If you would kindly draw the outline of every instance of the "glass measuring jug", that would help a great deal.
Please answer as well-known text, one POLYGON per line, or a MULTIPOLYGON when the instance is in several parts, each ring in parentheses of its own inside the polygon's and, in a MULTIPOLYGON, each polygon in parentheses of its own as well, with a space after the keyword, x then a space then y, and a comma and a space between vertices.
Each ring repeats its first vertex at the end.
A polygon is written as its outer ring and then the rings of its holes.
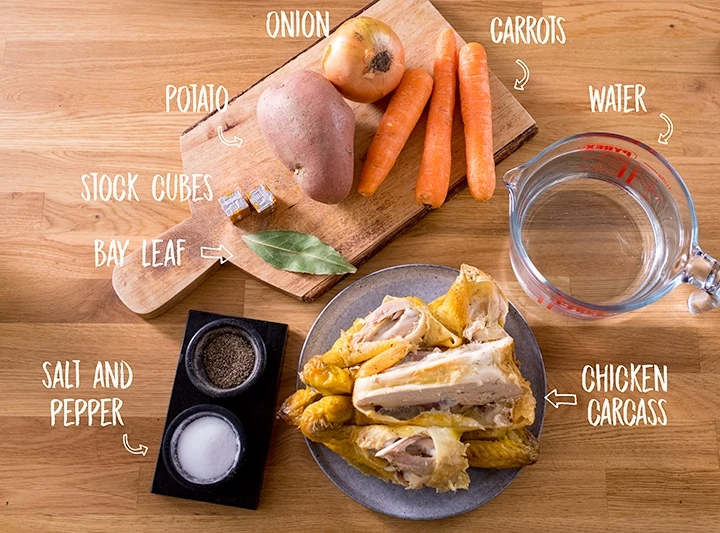
POLYGON ((697 288, 688 298, 688 308, 694 315, 720 306, 720 263, 702 251, 697 242, 697 219, 692 199, 682 178, 658 152, 640 142, 621 135, 606 133, 587 133, 568 137, 548 147, 530 161, 507 172, 503 179, 510 192, 510 258, 516 277, 526 292, 543 307, 577 318, 595 318, 611 316, 643 307, 660 299, 681 283, 688 283, 697 288))

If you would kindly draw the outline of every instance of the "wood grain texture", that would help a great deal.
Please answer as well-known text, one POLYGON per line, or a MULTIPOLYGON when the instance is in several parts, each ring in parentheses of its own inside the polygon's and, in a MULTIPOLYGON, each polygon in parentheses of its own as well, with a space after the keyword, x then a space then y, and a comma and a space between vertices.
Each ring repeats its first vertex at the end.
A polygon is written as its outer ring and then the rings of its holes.
MULTIPOLYGON (((301 303, 227 264, 170 311, 147 322, 128 310, 113 293, 110 269, 93 267, 93 239, 131 239, 131 249, 189 217, 188 207, 180 202, 125 204, 82 201, 80 177, 84 172, 140 172, 139 195, 148 199, 152 174, 183 171, 178 136, 202 114, 164 113, 165 84, 217 83, 236 95, 310 45, 306 39, 269 40, 264 28, 266 11, 303 8, 294 0, 213 2, 120 0, 42 0, 31 2, 0 0, 0 527, 2 533, 100 533, 341 531, 351 533, 497 530, 511 533, 718 532, 720 489, 720 311, 693 318, 685 309, 689 288, 681 287, 656 304, 628 315, 589 324, 546 312, 525 295, 515 279, 508 258, 507 194, 499 182, 494 200, 479 206, 463 188, 442 208, 425 216, 314 303, 301 303), (279 421, 275 423, 259 509, 255 512, 155 496, 149 492, 187 310, 194 309, 287 322, 290 330, 279 400, 293 391, 301 345, 316 316, 336 293, 357 279, 380 268, 412 262, 458 265, 467 261, 493 274, 534 330, 546 361, 549 389, 578 394, 578 407, 548 408, 538 464, 524 470, 502 495, 477 511, 437 523, 409 523, 379 515, 360 506, 338 491, 316 466, 299 434, 279 421), (667 428, 590 427, 584 413, 590 399, 604 396, 582 392, 580 377, 584 364, 668 364, 667 428), (126 360, 136 373, 131 388, 121 392, 125 427, 49 427, 49 403, 52 398, 108 396, 89 385, 95 360, 126 360), (42 387, 42 361, 80 359, 83 383, 79 390, 55 391, 42 387), (146 457, 133 457, 122 448, 122 434, 151 448, 146 457)), ((720 256, 720 192, 718 188, 720 100, 720 2, 533 0, 435 0, 434 5, 463 38, 484 43, 494 75, 508 88, 521 73, 514 60, 521 57, 532 70, 526 91, 513 93, 539 124, 539 134, 497 166, 498 177, 559 138, 582 131, 606 129, 630 135, 654 147, 665 126, 657 114, 665 112, 675 121, 675 133, 663 152, 686 180, 697 207, 702 247, 720 256), (488 35, 492 17, 563 15, 568 38, 566 45, 494 45, 488 35), (587 99, 588 83, 645 83, 648 114, 592 114, 587 99)), ((360 9, 364 1, 325 0, 317 5, 330 11, 333 25, 360 9)))
MULTIPOLYGON (((328 205, 313 201, 302 192, 290 172, 274 156, 258 127, 256 113, 258 98, 267 87, 280 84, 289 74, 302 70, 321 71, 321 60, 328 40, 322 39, 232 99, 226 111, 210 113, 185 131, 181 138, 184 171, 188 174, 210 174, 215 198, 238 188, 245 194, 264 183, 268 185, 278 199, 277 211, 268 218, 251 217, 232 225, 215 200, 189 203, 193 222, 185 222, 185 228, 176 227, 161 238, 182 238, 185 232, 215 244, 222 242, 232 253, 231 262, 262 281, 302 300, 312 301, 339 281, 339 276, 315 276, 272 269, 243 244, 242 235, 269 229, 287 229, 313 234, 336 249, 353 264, 357 265, 368 259, 398 234, 429 212, 415 202, 413 184, 418 174, 424 136, 424 118, 415 129, 388 178, 374 197, 365 198, 354 192, 365 154, 388 102, 388 97, 373 105, 349 103, 355 115, 355 183, 352 194, 338 205, 328 205), (240 149, 223 145, 218 138, 219 129, 227 139, 241 138, 243 143, 240 149), (188 226, 202 229, 201 233, 189 231, 188 226)), ((141 252, 137 250, 114 272, 114 285, 119 296, 131 310, 146 316, 160 314, 198 285, 198 276, 206 275, 211 263, 196 252, 188 254, 183 268, 161 266, 149 272, 141 265, 141 252)), ((379 18, 391 26, 405 45, 407 68, 419 68, 432 73, 435 38, 449 24, 428 0, 405 1, 381 0, 362 11, 363 15, 379 18)), ((491 91, 493 106, 493 143, 497 161, 501 161, 538 131, 532 118, 495 76, 491 75, 491 91)), ((460 117, 456 112, 453 131, 453 161, 450 184, 450 196, 463 185, 465 172, 464 139, 460 117)), ((198 247, 201 243, 188 241, 188 246, 198 247)), ((458 35, 458 48, 466 42, 458 35)))

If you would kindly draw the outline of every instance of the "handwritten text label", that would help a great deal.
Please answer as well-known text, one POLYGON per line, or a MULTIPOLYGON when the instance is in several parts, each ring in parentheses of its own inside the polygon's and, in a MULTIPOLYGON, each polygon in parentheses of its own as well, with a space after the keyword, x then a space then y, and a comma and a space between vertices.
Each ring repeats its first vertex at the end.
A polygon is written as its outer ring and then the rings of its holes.
POLYGON ((552 15, 537 18, 533 16, 522 16, 508 17, 504 20, 500 17, 495 17, 491 20, 490 27, 491 39, 493 43, 500 44, 549 44, 566 44, 566 35, 562 25, 566 19, 552 15))
POLYGON ((328 37, 330 28, 330 19, 329 12, 325 10, 324 14, 319 11, 312 12, 295 10, 296 11, 271 11, 267 13, 266 22, 266 29, 268 36, 274 39, 278 37, 296 37, 315 38, 328 37))

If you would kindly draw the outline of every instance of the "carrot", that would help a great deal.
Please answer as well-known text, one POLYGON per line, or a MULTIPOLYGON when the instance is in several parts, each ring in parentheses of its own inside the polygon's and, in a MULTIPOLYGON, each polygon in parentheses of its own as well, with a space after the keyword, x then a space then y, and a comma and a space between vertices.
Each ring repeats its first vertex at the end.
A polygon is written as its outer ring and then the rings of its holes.
POLYGON ((492 112, 486 52, 481 44, 469 43, 462 47, 459 53, 459 82, 462 118, 464 123, 467 165, 467 182, 472 196, 479 201, 487 201, 492 197, 496 184, 492 129, 492 112))
POLYGON ((437 208, 443 204, 448 192, 451 169, 451 151, 452 125, 456 94, 458 61, 456 39, 452 29, 448 28, 442 31, 436 43, 436 54, 434 66, 434 86, 428 116, 422 160, 416 186, 416 199, 419 204, 437 208))
POLYGON ((427 72, 419 69, 410 69, 405 72, 399 85, 396 89, 381 120, 374 138, 368 150, 365 162, 362 169, 358 191, 362 196, 370 196, 376 192, 391 170, 419 119, 432 91, 433 79, 427 72))

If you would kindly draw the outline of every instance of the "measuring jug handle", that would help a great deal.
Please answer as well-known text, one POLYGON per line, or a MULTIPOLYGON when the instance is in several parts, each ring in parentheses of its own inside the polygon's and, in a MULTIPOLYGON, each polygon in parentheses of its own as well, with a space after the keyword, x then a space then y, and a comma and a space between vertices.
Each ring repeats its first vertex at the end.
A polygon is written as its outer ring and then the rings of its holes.
POLYGON ((684 281, 699 289, 692 292, 688 299, 688 308, 692 314, 699 314, 713 309, 720 306, 720 262, 704 252, 697 246, 695 246, 685 269, 685 276, 684 281))

